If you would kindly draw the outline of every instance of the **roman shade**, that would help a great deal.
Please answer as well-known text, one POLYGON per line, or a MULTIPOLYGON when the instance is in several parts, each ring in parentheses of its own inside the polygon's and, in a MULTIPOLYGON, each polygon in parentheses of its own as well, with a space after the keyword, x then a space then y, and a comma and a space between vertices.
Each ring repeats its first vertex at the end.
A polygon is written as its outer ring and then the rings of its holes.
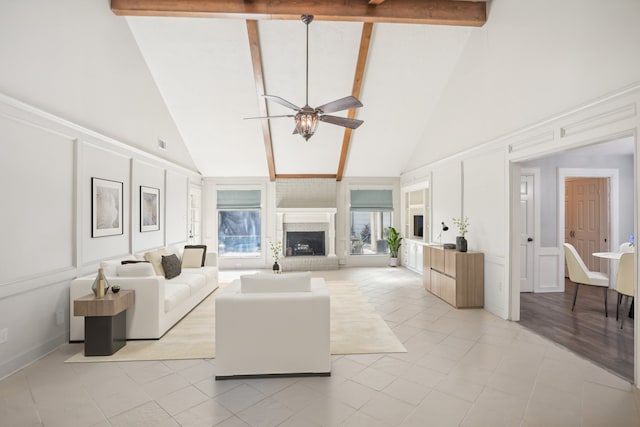
POLYGON ((393 205, 392 190, 351 190, 351 211, 393 211, 393 205))
POLYGON ((217 209, 259 209, 261 206, 261 190, 219 190, 217 193, 217 209))

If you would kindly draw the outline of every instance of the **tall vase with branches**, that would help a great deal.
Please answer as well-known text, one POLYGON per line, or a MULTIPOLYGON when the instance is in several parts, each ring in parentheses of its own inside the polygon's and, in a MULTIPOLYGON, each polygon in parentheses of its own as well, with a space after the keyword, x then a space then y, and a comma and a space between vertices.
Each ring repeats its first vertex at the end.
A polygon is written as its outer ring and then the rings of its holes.
POLYGON ((463 252, 467 252, 467 241, 465 237, 468 231, 469 225, 469 218, 466 216, 459 218, 453 218, 452 220, 455 226, 457 226, 459 231, 459 236, 456 237, 456 250, 463 252))
POLYGON ((270 242, 270 250, 271 250, 274 263, 272 267, 274 273, 279 273, 280 271, 280 267, 278 263, 279 260, 282 254, 282 242, 277 240, 274 244, 274 242, 270 242))

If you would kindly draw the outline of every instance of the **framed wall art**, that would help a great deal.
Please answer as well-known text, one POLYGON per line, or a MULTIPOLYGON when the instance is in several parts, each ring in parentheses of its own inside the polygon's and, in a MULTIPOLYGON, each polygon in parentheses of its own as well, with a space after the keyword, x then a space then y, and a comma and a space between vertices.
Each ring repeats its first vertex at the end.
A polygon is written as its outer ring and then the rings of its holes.
POLYGON ((152 187, 140 186, 140 232, 156 231, 160 229, 160 190, 152 187))
POLYGON ((123 234, 123 183, 110 180, 92 177, 92 237, 102 237, 123 234))

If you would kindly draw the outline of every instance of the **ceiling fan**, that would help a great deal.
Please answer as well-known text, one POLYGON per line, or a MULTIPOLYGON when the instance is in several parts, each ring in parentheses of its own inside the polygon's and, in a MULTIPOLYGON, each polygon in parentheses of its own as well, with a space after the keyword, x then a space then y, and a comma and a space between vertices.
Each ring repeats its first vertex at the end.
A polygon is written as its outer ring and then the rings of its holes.
POLYGON ((361 120, 329 115, 327 114, 349 109, 362 107, 363 105, 358 99, 352 96, 348 96, 322 105, 315 108, 310 107, 308 103, 308 82, 309 68, 308 64, 309 60, 309 25, 313 20, 313 15, 302 15, 301 20, 306 24, 306 96, 305 105, 301 108, 290 102, 280 97, 272 95, 263 95, 266 99, 277 103, 298 112, 296 114, 258 117, 251 117, 246 119, 269 119, 287 117, 294 117, 296 126, 292 134, 299 134, 306 140, 313 136, 317 128, 319 121, 341 126, 352 129, 356 129, 364 122, 361 120))

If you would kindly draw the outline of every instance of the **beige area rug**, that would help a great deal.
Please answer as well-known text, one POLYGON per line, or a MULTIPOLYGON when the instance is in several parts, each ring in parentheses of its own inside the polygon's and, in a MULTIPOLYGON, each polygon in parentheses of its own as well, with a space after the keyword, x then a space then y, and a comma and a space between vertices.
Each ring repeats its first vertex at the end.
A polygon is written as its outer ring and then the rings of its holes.
MULTIPOLYGON (((331 298, 331 355, 406 352, 406 350, 388 326, 364 297, 356 285, 348 281, 329 281, 327 285, 331 298)), ((97 356, 85 357, 83 350, 70 358, 66 362, 142 361, 151 360, 196 359, 215 357, 215 298, 224 284, 219 289, 204 300, 159 340, 138 340, 128 341, 127 345, 111 356, 97 356)))

